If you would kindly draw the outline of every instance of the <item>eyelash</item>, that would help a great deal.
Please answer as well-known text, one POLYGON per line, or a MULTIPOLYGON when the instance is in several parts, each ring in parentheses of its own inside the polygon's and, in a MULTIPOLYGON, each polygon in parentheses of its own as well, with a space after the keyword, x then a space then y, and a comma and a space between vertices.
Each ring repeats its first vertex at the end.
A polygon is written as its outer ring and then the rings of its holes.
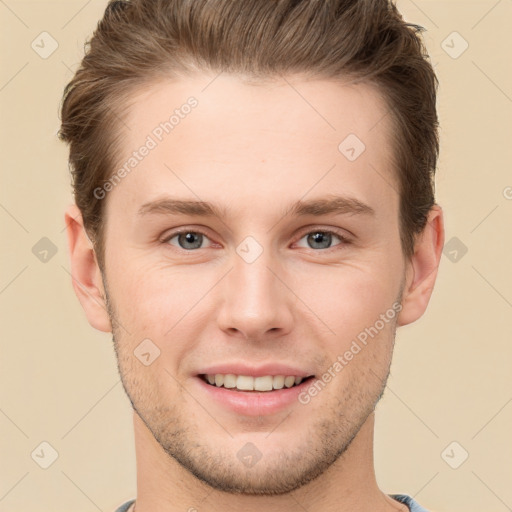
MULTIPOLYGON (((350 239, 336 231, 327 229, 314 229, 305 232, 299 237, 298 241, 310 234, 318 233, 334 235, 340 240, 340 243, 325 249, 310 249, 315 252, 322 252, 326 253, 336 249, 337 247, 349 245, 352 243, 350 239)), ((196 229, 181 229, 168 234, 165 238, 161 240, 161 243, 170 245, 169 241, 180 234, 189 233, 200 234, 209 239, 208 235, 203 231, 196 229)), ((172 246, 182 252, 191 253, 195 252, 202 248, 188 250, 176 246, 172 246)))

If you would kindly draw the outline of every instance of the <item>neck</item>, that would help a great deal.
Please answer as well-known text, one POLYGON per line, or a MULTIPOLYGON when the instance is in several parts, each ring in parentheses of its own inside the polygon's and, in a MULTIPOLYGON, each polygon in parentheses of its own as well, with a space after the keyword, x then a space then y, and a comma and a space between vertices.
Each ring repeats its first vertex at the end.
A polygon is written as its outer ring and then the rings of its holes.
POLYGON ((137 467, 137 489, 136 512, 170 512, 202 510, 244 510, 244 512, 296 512, 298 506, 306 510, 314 510, 320 512, 333 512, 408 511, 407 506, 399 503, 385 494, 378 488, 375 476, 373 458, 374 413, 369 416, 346 451, 330 468, 317 478, 300 488, 284 495, 272 496, 237 495, 219 491, 199 480, 180 465, 163 450, 138 415, 134 411, 134 424, 137 467))

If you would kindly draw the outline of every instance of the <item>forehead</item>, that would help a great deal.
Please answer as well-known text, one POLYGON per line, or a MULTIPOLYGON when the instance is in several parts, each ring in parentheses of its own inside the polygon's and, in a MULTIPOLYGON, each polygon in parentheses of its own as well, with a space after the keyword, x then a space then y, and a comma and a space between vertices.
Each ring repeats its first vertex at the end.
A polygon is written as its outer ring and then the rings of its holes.
POLYGON ((131 98, 124 121, 118 166, 127 168, 121 187, 115 187, 112 195, 123 195, 124 204, 136 207, 166 191, 178 195, 203 197, 226 202, 247 197, 263 199, 279 193, 284 200, 287 193, 296 200, 311 190, 329 192, 335 187, 357 196, 356 192, 379 203, 396 193, 396 181, 391 165, 390 117, 385 103, 374 87, 366 84, 352 84, 320 80, 305 81, 290 77, 264 83, 249 83, 235 76, 204 74, 184 79, 154 82, 137 91, 131 98), (133 154, 144 146, 151 148, 135 161, 133 154), (388 191, 383 191, 383 185, 387 182, 388 191), (133 165, 126 165, 131 158, 133 165))

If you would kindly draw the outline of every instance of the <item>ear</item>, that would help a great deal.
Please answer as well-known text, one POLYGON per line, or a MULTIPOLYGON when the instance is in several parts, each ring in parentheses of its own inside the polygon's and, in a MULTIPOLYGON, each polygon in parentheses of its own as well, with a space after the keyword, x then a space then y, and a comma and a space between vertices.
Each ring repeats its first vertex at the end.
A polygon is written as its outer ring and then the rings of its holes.
POLYGON ((85 312, 91 326, 103 332, 111 332, 112 328, 105 301, 105 293, 101 273, 97 261, 93 245, 85 230, 81 213, 76 205, 72 204, 66 209, 65 217, 71 266, 72 284, 76 294, 85 312))
POLYGON ((424 230, 417 236, 413 255, 410 260, 406 262, 406 277, 402 300, 402 307, 397 322, 397 326, 407 325, 419 319, 425 312, 433 290, 444 244, 444 224, 442 207, 435 205, 430 210, 424 230))

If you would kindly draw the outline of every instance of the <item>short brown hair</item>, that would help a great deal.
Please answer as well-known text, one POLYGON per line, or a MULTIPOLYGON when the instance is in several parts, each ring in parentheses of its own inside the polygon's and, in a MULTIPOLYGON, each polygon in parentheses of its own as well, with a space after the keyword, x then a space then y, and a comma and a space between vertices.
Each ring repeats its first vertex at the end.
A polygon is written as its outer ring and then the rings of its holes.
POLYGON ((438 82, 420 37, 423 27, 405 22, 392 1, 384 0, 111 0, 91 39, 86 44, 86 53, 79 68, 65 89, 61 109, 62 124, 58 136, 70 146, 69 163, 72 176, 75 201, 82 214, 85 228, 94 245, 100 268, 104 266, 104 202, 92 193, 115 172, 116 152, 120 149, 121 116, 129 98, 138 88, 160 78, 171 79, 200 71, 225 72, 263 81, 295 74, 321 79, 352 78, 375 85, 387 104, 392 124, 393 156, 399 184, 400 204, 400 234, 403 253, 407 259, 413 254, 415 235, 423 231, 429 211, 434 204, 434 178, 439 149, 436 98, 438 82))

